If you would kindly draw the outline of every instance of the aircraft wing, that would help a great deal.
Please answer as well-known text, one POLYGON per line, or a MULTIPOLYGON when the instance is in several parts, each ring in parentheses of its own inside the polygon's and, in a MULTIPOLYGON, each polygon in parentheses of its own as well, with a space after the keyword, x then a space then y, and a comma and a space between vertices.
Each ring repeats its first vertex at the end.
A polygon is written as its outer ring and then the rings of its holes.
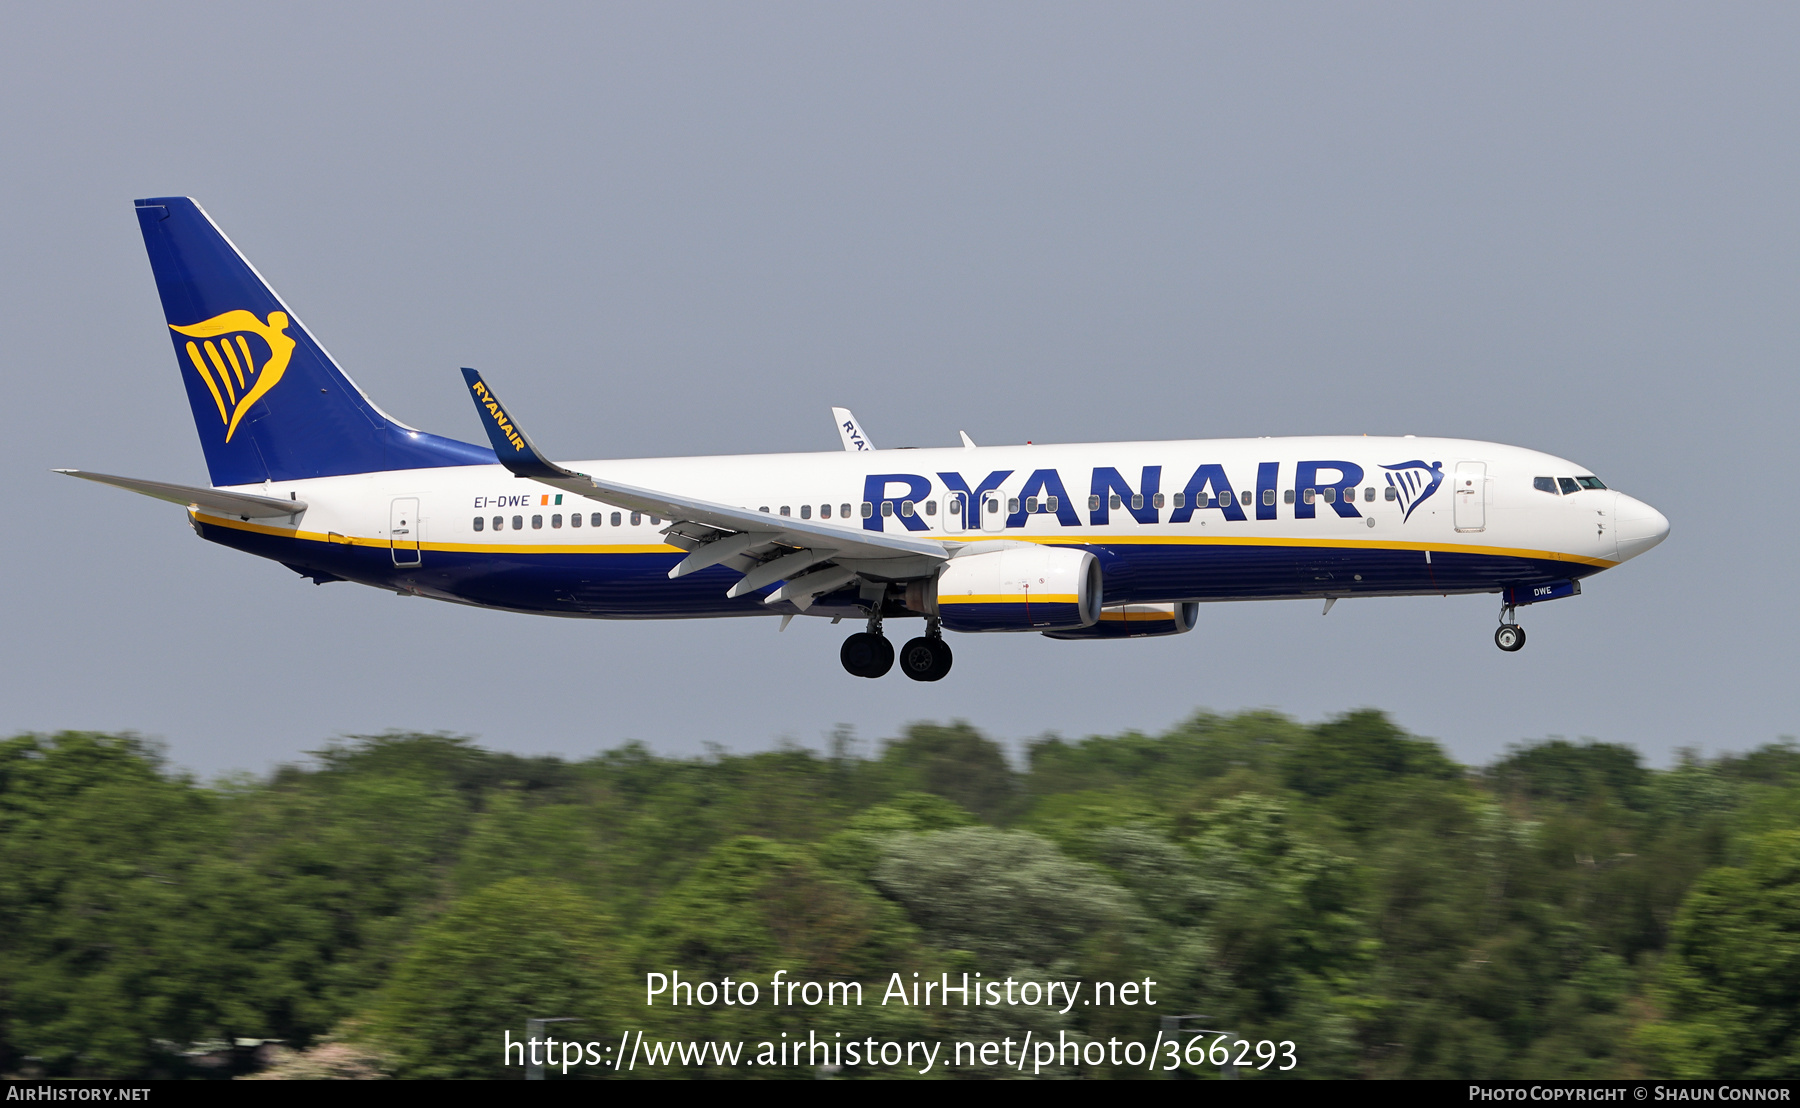
POLYGON ((728 593, 736 597, 782 580, 785 584, 764 602, 791 601, 804 610, 819 596, 844 587, 863 575, 890 581, 928 575, 951 555, 943 542, 800 520, 606 480, 568 469, 546 459, 508 414, 476 370, 464 368, 465 380, 501 463, 516 474, 592 500, 672 520, 664 535, 690 553, 668 575, 678 577, 719 564, 745 573, 728 593))
POLYGON ((872 451, 876 449, 850 410, 846 408, 834 407, 832 412, 844 449, 849 452, 859 452, 872 451))
POLYGON ((308 505, 302 501, 123 477, 71 469, 57 469, 56 472, 125 489, 172 503, 203 508, 224 515, 233 515, 245 519, 255 518, 290 517, 305 511, 308 505))

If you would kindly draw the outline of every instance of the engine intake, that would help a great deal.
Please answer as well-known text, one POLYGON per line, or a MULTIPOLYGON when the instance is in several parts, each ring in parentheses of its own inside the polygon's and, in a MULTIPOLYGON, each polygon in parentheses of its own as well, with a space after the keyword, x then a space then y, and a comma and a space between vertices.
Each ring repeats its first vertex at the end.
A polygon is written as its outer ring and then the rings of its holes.
POLYGON ((1085 628, 1043 632, 1048 638, 1069 640, 1119 639, 1166 636, 1185 633, 1193 628, 1197 619, 1198 602, 1184 602, 1165 604, 1127 605, 1103 609, 1097 622, 1085 628))
POLYGON ((961 555, 950 560, 934 579, 908 584, 906 606, 925 615, 938 617, 945 629, 962 632, 1075 630, 1096 624, 1102 614, 1103 578, 1099 560, 1088 551, 1063 547, 1023 545, 961 555))

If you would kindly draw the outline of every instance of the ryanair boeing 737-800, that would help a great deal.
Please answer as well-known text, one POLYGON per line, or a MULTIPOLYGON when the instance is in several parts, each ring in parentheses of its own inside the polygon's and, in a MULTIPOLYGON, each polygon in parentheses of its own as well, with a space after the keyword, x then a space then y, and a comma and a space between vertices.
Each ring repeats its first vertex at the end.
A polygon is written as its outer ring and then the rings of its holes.
POLYGON ((1330 605, 1344 597, 1500 593, 1499 648, 1513 652, 1525 643, 1516 608, 1579 594, 1582 579, 1647 551, 1668 534, 1666 517, 1569 461, 1533 450, 1482 442, 1431 438, 1321 437, 982 447, 877 451, 848 411, 835 411, 845 450, 826 453, 554 462, 539 451, 481 373, 462 371, 490 447, 417 431, 384 413, 360 390, 191 198, 137 200, 136 210, 213 486, 201 488, 71 470, 60 471, 185 505, 200 537, 279 562, 317 583, 347 580, 408 594, 518 612, 617 620, 799 614, 865 624, 842 645, 841 662, 853 676, 882 677, 897 661, 883 621, 919 618, 924 630, 898 651, 900 670, 917 681, 943 678, 952 663, 942 632, 1036 632, 1065 641, 1166 636, 1190 630, 1200 602, 1308 598, 1330 605))

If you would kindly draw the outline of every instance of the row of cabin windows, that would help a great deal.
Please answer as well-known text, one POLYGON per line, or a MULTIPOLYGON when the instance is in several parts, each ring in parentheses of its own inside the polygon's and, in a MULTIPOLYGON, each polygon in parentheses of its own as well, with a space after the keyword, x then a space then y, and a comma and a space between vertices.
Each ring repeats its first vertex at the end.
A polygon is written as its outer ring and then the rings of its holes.
POLYGON ((1540 476, 1534 478, 1533 485, 1536 490, 1557 495, 1569 495, 1585 490, 1603 490, 1607 487, 1595 476, 1568 477, 1556 477, 1540 476))
MULTIPOLYGON (((935 500, 925 500, 917 510, 913 501, 882 501, 878 509, 883 517, 912 517, 920 509, 925 516, 936 516, 939 507, 935 500)), ((1024 497, 1024 511, 1029 514, 1056 513, 1060 510, 1060 497, 1024 497)), ((1307 504, 1336 502, 1338 490, 1334 487, 1300 489, 1300 499, 1307 504)), ((858 506, 843 502, 838 508, 838 518, 871 518, 878 508, 872 502, 863 502, 858 506)), ((1151 494, 1153 508, 1186 508, 1186 493, 1151 494)), ((1232 499, 1230 491, 1215 496, 1202 491, 1194 497, 1194 508, 1222 507, 1232 499)), ((1126 498, 1116 493, 1109 496, 1109 509, 1123 509, 1126 498)), ((1550 478, 1537 478, 1534 485, 1542 491, 1557 491, 1550 478)), ((607 513, 593 512, 589 518, 593 527, 602 527, 607 521, 607 513)), ((1129 498, 1131 510, 1142 510, 1145 499, 1144 494, 1134 494, 1129 498)), ((818 519, 833 519, 833 505, 821 504, 818 508, 818 519)), ((1261 495, 1263 505, 1274 506, 1276 490, 1264 489, 1261 495)), ((952 515, 961 514, 961 498, 953 498, 945 509, 952 515)), ((1006 512, 1013 514, 1020 512, 1020 498, 1006 500, 1006 512)), ((1251 491, 1237 493, 1240 505, 1247 507, 1254 503, 1251 491)), ((494 531, 505 530, 506 516, 493 516, 491 526, 494 531)), ((1362 489, 1362 501, 1374 502, 1377 490, 1372 486, 1362 489)), ((799 519, 813 519, 813 505, 799 506, 799 519)), ((584 519, 580 513, 572 513, 568 520, 570 527, 581 528, 584 519)), ((990 513, 1001 511, 998 497, 986 500, 986 510, 990 513)), ((1605 488, 1595 478, 1587 477, 1578 488, 1605 488)), ((525 517, 516 515, 510 518, 513 530, 525 529, 525 517)), ((610 512, 610 525, 624 526, 623 512, 610 512)), ((565 525, 562 513, 550 515, 550 526, 554 529, 565 525)), ((1087 506, 1090 511, 1100 510, 1101 496, 1090 495, 1087 506)), ((1296 503, 1296 490, 1288 489, 1283 494, 1284 504, 1296 503)), ((530 525, 534 530, 543 528, 544 516, 532 515, 530 525)), ((473 530, 482 532, 488 522, 482 517, 474 517, 473 530)), ((631 526, 642 525, 643 513, 629 513, 631 526)), ((792 505, 781 505, 778 513, 786 518, 793 515, 792 505)), ((1385 500, 1397 500, 1397 491, 1392 487, 1385 489, 1385 500)), ((1357 493, 1352 488, 1345 493, 1346 501, 1354 501, 1357 493)), ((649 516, 651 525, 661 525, 659 517, 649 516)), ((759 512, 770 513, 770 506, 760 506, 759 512)), ((1574 486, 1574 479, 1561 479, 1574 486)))
MULTIPOLYGON (((833 518, 833 506, 829 504, 821 504, 818 508, 818 518, 829 519, 833 518)), ((804 504, 799 507, 799 519, 813 519, 813 505, 804 504)), ((853 504, 844 503, 839 506, 839 517, 846 519, 852 518, 853 504)), ((871 503, 865 502, 861 505, 861 515, 865 518, 872 516, 873 511, 871 503)), ((778 511, 781 516, 792 516, 792 506, 783 504, 778 511)), ((760 506, 759 511, 769 513, 771 509, 767 506, 760 506)))
MULTIPOLYGON (((606 525, 609 518, 607 513, 593 511, 588 518, 590 526, 598 528, 606 525)), ((492 530, 499 531, 506 529, 506 516, 492 516, 491 524, 492 530)), ((560 512, 549 516, 550 528, 558 529, 564 526, 564 516, 560 512)), ((624 526, 624 513, 615 511, 610 513, 610 525, 615 527, 624 526)), ((571 513, 568 518, 568 525, 578 529, 583 526, 583 514, 571 513)), ((526 524, 524 515, 511 516, 511 527, 515 530, 525 529, 526 524)), ((530 528, 543 529, 545 518, 542 514, 530 516, 530 528)), ((488 525, 486 517, 473 517, 472 528, 476 531, 483 531, 488 525)), ((645 518, 643 513, 633 512, 628 514, 630 526, 640 526, 645 518)), ((657 516, 648 516, 649 523, 654 526, 660 525, 661 521, 657 516)))
MULTIPOLYGON (((920 501, 916 510, 914 500, 882 501, 878 508, 883 517, 924 515, 935 516, 939 507, 935 500, 920 501)), ((1056 513, 1060 510, 1060 497, 1024 497, 1024 511, 1029 514, 1056 513)), ((1301 499, 1308 505, 1320 500, 1328 504, 1336 503, 1338 491, 1335 487, 1301 490, 1301 499)), ((1152 494, 1149 501, 1158 510, 1168 506, 1178 509, 1186 507, 1186 493, 1161 494, 1152 494)), ((1213 495, 1200 491, 1194 498, 1194 508, 1220 507, 1232 501, 1232 492, 1213 495)), ((861 518, 870 518, 876 513, 877 505, 863 501, 858 512, 861 518)), ((1116 510, 1124 508, 1125 498, 1117 493, 1109 495, 1109 508, 1116 510)), ((1134 494, 1129 498, 1131 510, 1142 510, 1145 499, 1144 494, 1134 494)), ((1006 500, 1006 512, 1014 515, 1020 511, 1021 500, 1014 497, 1006 500)), ((1377 489, 1371 485, 1362 490, 1362 501, 1373 503, 1377 497, 1377 489)), ((954 515, 961 513, 961 498, 952 498, 946 506, 947 513, 954 515)), ((1001 510, 999 497, 986 498, 986 511, 994 514, 1001 510)), ((1243 507, 1252 506, 1254 496, 1249 490, 1236 494, 1243 507)), ((1275 490, 1264 489, 1261 497, 1264 505, 1275 505, 1275 490)), ((1087 510, 1098 511, 1102 502, 1099 494, 1088 497, 1087 510)), ((832 519, 832 505, 819 505, 819 519, 832 519)), ((845 502, 838 509, 842 518, 851 518, 853 505, 845 502)), ((799 518, 812 519, 812 505, 800 505, 799 518)), ((1284 492, 1284 503, 1296 503, 1296 490, 1290 489, 1284 492)), ((1398 500, 1397 490, 1390 487, 1385 490, 1385 501, 1398 500)), ((793 516, 792 505, 783 505, 777 510, 780 516, 793 516)), ((1346 502, 1357 500, 1356 490, 1345 491, 1346 502)), ((771 514, 770 506, 760 506, 759 511, 771 514)))

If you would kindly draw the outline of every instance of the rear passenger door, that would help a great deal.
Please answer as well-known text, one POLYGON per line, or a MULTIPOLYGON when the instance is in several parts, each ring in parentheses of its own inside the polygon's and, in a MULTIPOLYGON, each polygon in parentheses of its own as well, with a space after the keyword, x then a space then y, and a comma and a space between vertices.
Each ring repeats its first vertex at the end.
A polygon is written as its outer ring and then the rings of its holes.
POLYGON ((411 567, 420 565, 420 552, 418 516, 419 499, 415 498, 395 498, 391 503, 389 535, 393 564, 398 567, 411 567))

